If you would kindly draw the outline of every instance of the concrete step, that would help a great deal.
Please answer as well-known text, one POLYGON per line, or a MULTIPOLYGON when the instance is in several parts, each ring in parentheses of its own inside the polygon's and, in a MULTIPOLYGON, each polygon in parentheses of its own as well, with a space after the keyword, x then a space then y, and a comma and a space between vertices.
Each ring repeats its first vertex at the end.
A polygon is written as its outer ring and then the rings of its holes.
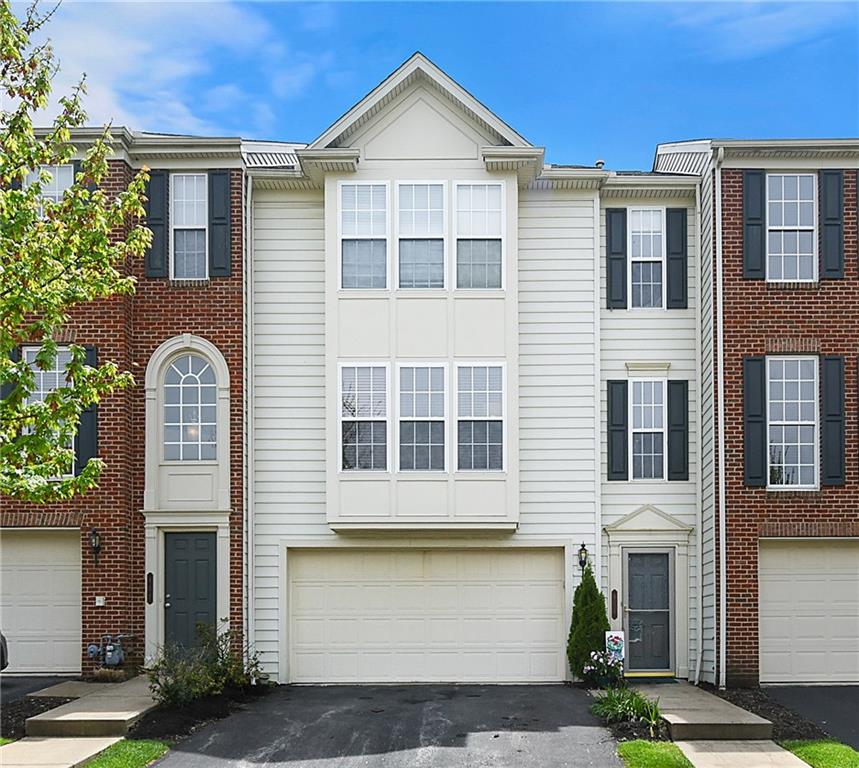
POLYGON ((79 738, 36 738, 28 737, 0 747, 0 765, 4 768, 77 768, 119 741, 119 737, 79 738))
POLYGON ((717 740, 771 740, 773 731, 771 722, 732 704, 704 690, 682 682, 675 683, 640 685, 635 688, 650 699, 658 699, 663 719, 667 724, 673 741, 717 740))
POLYGON ((751 768, 807 768, 807 764, 796 756, 771 741, 742 740, 738 741, 729 740, 674 742, 695 768, 751 768))

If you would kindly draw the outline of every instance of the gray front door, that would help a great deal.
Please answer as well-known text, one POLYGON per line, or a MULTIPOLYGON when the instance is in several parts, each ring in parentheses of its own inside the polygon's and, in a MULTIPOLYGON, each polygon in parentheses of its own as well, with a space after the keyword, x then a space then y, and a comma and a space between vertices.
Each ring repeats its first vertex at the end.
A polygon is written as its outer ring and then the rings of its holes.
POLYGON ((627 585, 626 610, 627 626, 626 630, 628 667, 630 671, 661 671, 671 669, 671 573, 669 552, 628 552, 627 557, 627 585))
POLYGON ((165 533, 165 643, 176 644, 189 648, 196 643, 196 627, 199 622, 215 625, 216 619, 216 534, 212 532, 183 532, 179 533, 165 533))

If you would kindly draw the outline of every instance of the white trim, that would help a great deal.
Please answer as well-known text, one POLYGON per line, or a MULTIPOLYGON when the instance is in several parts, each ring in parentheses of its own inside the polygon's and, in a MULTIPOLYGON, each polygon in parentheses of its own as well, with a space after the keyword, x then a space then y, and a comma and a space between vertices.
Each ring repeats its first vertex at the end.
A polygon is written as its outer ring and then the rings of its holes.
POLYGON ((449 474, 451 469, 450 418, 450 400, 449 396, 450 386, 448 360, 422 361, 397 360, 395 364, 395 390, 393 394, 395 415, 394 422, 394 444, 393 449, 395 458, 394 465, 396 473, 401 473, 411 476, 425 474, 429 474, 434 477, 449 474), (403 367, 413 368, 426 367, 430 369, 437 368, 443 371, 444 388, 443 395, 443 417, 405 417, 410 421, 442 421, 444 428, 444 466, 442 470, 423 469, 405 470, 400 467, 400 423, 403 418, 400 412, 400 391, 401 371, 403 367))
POLYGON ((204 281, 209 279, 209 183, 207 171, 171 171, 169 175, 170 182, 169 189, 168 214, 168 223, 169 235, 168 250, 170 266, 170 278, 174 279, 204 281), (176 226, 173 206, 176 200, 174 189, 175 180, 176 176, 200 176, 204 178, 205 193, 204 210, 205 222, 202 227, 204 234, 204 241, 205 245, 204 258, 205 276, 197 278, 176 278, 175 273, 174 242, 174 230, 197 230, 201 227, 176 226))
POLYGON ((627 209, 628 220, 627 225, 627 280, 628 290, 627 305, 629 310, 640 311, 660 311, 666 309, 666 289, 667 285, 666 262, 667 243, 666 220, 666 206, 632 206, 627 209), (633 233, 632 218, 633 212, 659 212, 661 219, 661 252, 659 258, 653 257, 642 257, 634 258, 632 254, 632 237, 633 233), (641 263, 645 262, 652 263, 660 262, 661 266, 661 305, 656 307, 634 307, 632 299, 633 294, 632 266, 634 261, 641 263))
POLYGON ((629 378, 628 415, 628 448, 629 478, 630 482, 665 482, 667 477, 668 447, 668 430, 667 417, 668 413, 667 392, 667 378, 636 377, 629 378), (634 436, 635 432, 644 433, 656 433, 661 431, 663 435, 663 446, 662 477, 647 477, 635 478, 634 473, 634 436), (662 391, 662 429, 652 428, 643 428, 635 429, 633 420, 634 406, 634 387, 635 383, 658 383, 662 391))
MULTIPOLYGON (((820 447, 820 383, 819 358, 814 355, 767 355, 765 370, 765 409, 767 474, 766 478, 768 491, 815 491, 820 489, 821 466, 820 447), (814 380, 814 438, 815 474, 814 483, 802 485, 770 484, 770 473, 771 465, 769 429, 770 425, 770 366, 773 361, 786 361, 788 360, 809 360, 813 362, 815 375, 814 380)), ((809 426, 811 422, 782 420, 776 424, 784 426, 809 426)))
MULTIPOLYGON (((337 442, 338 447, 337 462, 337 472, 342 477, 368 476, 375 477, 391 476, 392 466, 391 448, 393 434, 391 412, 391 386, 390 361, 345 360, 337 361, 337 442), (384 470, 364 469, 347 470, 343 468, 342 424, 344 420, 342 412, 342 400, 343 396, 342 381, 342 368, 373 368, 382 366, 385 370, 386 406, 385 420, 386 426, 386 466, 384 470)), ((370 417, 360 418, 356 416, 355 418, 346 417, 346 422, 352 422, 371 421, 378 422, 383 420, 377 417, 370 417)))
POLYGON ((337 289, 350 292, 366 291, 374 295, 380 292, 392 290, 393 277, 392 272, 392 251, 391 192, 390 188, 391 182, 387 180, 344 180, 337 181, 336 219, 337 231, 337 289), (355 235, 345 238, 342 231, 342 190, 343 186, 385 186, 385 206, 386 224, 385 229, 386 253, 385 288, 351 288, 343 286, 342 275, 342 243, 344 239, 357 240, 379 240, 380 236, 369 236, 355 235))
POLYGON ((395 291, 402 291, 404 295, 413 295, 418 291, 429 291, 435 293, 450 290, 449 264, 450 260, 449 215, 450 206, 448 181, 444 179, 420 180, 398 179, 394 184, 394 193, 392 221, 393 240, 392 271, 393 277, 391 289, 395 291), (412 239, 441 240, 443 247, 443 284, 442 288, 424 287, 400 287, 399 282, 399 244, 402 237, 400 230, 400 187, 419 185, 441 186, 442 190, 442 236, 411 237, 402 239, 412 239))
MULTIPOLYGON (((817 174, 806 171, 796 171, 780 170, 776 172, 766 172, 764 180, 765 188, 764 227, 765 241, 764 245, 766 282, 779 283, 816 283, 819 279, 819 252, 818 203, 818 181, 817 174), (769 181, 771 176, 795 176, 799 177, 806 176, 812 178, 812 199, 813 225, 787 227, 783 224, 779 227, 771 227, 769 219, 769 207, 770 203, 769 190, 769 181), (769 237, 771 230, 781 232, 812 232, 812 239, 813 253, 812 258, 813 274, 812 278, 770 278, 769 271, 770 254, 769 249, 769 237)), ((798 208, 797 213, 797 220, 799 221, 800 212, 798 208)))
MULTIPOLYGON (((454 431, 456 435, 452 459, 452 470, 455 475, 469 475, 482 474, 497 475, 506 473, 508 469, 508 405, 509 391, 507 379, 507 365, 506 360, 463 360, 455 359, 452 374, 452 385, 451 389, 454 412, 454 431), (501 368, 502 384, 502 469, 460 469, 458 465, 458 423, 460 419, 458 390, 458 376, 460 367, 497 367, 501 368)), ((462 419, 472 421, 496 421, 496 417, 479 418, 472 415, 462 419)), ((517 499, 512 503, 518 503, 517 499)))
MULTIPOLYGON (((507 267, 507 185, 506 180, 483 179, 481 180, 455 180, 453 184, 451 204, 451 214, 453 222, 453 239, 451 251, 450 285, 452 291, 461 291, 470 295, 480 291, 485 294, 489 294, 506 291, 507 283, 506 275, 507 267), (457 203, 459 186, 501 186, 501 210, 500 214, 501 224, 500 230, 501 250, 501 283, 500 288, 459 288, 457 282, 457 244, 460 237, 458 229, 458 210, 457 203)), ((463 239, 496 239, 487 235, 485 238, 463 237, 463 239)))

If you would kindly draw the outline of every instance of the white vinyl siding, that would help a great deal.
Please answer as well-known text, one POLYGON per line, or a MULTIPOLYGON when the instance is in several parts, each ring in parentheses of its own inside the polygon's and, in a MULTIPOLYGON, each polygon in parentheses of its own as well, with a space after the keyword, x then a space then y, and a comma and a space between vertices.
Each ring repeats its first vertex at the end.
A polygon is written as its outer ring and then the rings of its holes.
POLYGON ((771 281, 814 282, 817 278, 817 246, 816 223, 817 215, 816 192, 816 178, 814 174, 767 174, 767 279, 771 281))

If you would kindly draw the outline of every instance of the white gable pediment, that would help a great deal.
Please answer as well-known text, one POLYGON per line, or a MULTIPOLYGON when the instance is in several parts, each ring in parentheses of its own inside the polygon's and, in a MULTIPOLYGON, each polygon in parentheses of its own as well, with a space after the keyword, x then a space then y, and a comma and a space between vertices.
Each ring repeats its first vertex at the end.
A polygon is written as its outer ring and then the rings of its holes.
POLYGON ((663 533, 669 532, 687 534, 693 529, 671 515, 651 505, 644 505, 617 521, 605 527, 607 534, 631 532, 639 533, 643 532, 656 531, 663 533))

